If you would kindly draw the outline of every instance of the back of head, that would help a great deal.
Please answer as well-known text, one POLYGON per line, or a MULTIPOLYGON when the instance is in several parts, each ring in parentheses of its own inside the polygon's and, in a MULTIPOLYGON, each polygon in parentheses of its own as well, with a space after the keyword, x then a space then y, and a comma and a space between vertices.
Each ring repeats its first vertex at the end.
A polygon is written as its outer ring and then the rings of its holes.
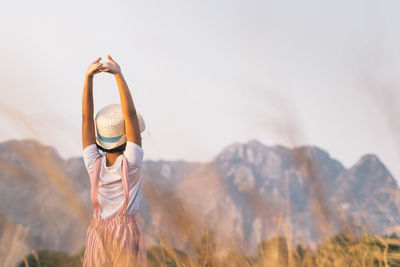
MULTIPOLYGON (((97 145, 101 147, 104 151, 111 150, 123 146, 127 142, 126 138, 125 123, 124 116, 122 110, 121 105, 117 104, 109 104, 98 111, 95 117, 96 133, 96 141, 97 145)), ((146 128, 142 115, 136 111, 138 119, 141 134, 146 128)))

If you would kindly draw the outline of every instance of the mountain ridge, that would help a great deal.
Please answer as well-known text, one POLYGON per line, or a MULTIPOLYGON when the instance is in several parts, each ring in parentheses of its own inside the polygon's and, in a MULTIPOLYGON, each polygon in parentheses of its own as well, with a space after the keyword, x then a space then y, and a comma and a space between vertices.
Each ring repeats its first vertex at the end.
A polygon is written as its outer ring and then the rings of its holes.
MULTIPOLYGON (((328 224, 329 234, 333 234, 349 224, 360 223, 379 233, 383 233, 400 225, 400 215, 396 204, 400 199, 400 190, 395 179, 375 154, 364 154, 352 167, 346 168, 326 151, 316 146, 302 146, 291 148, 279 145, 267 146, 255 139, 244 143, 236 142, 223 148, 211 161, 205 163, 159 160, 143 160, 145 182, 141 213, 147 228, 147 243, 152 244, 157 238, 152 234, 158 231, 170 237, 176 248, 186 250, 188 239, 185 232, 170 226, 176 223, 173 216, 182 218, 182 213, 193 212, 196 224, 224 225, 220 233, 236 237, 238 244, 246 244, 246 250, 254 252, 259 241, 283 233, 277 227, 279 215, 290 213, 280 222, 289 225, 296 242, 312 245, 319 241, 328 224), (176 205, 180 209, 170 209, 176 205)), ((73 253, 84 246, 84 236, 91 213, 89 178, 82 157, 71 157, 64 160, 53 147, 44 145, 33 139, 21 140, 10 140, 0 144, 0 176, 2 183, 0 190, 0 214, 28 232, 19 242, 22 254, 33 248, 55 248, 73 253), (56 229, 74 229, 68 235, 56 229), (30 210, 39 211, 31 214, 30 210)), ((222 248, 231 244, 225 239, 218 247, 222 248)), ((13 229, 8 223, 2 231, 13 229)))

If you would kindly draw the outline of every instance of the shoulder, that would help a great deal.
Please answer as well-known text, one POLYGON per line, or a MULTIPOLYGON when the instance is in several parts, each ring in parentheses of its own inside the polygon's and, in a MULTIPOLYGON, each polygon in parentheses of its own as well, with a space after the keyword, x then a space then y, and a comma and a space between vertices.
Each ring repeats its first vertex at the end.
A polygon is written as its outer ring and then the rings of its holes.
POLYGON ((89 145, 84 148, 83 151, 84 155, 87 151, 89 151, 97 150, 98 151, 97 145, 94 143, 93 143, 89 145))
POLYGON ((90 175, 91 175, 92 170, 96 160, 100 157, 102 157, 102 156, 97 147, 96 144, 92 144, 88 146, 83 150, 83 157, 84 163, 90 175))
POLYGON ((127 159, 128 165, 132 165, 141 166, 143 161, 144 151, 142 147, 135 143, 130 141, 127 141, 125 150, 123 153, 127 159))
POLYGON ((85 160, 89 160, 93 158, 98 158, 96 157, 102 156, 97 147, 96 144, 92 144, 88 146, 83 150, 83 156, 85 160))
POLYGON ((127 141, 126 146, 125 152, 126 151, 128 147, 129 150, 137 150, 142 153, 144 152, 143 148, 137 144, 133 142, 129 141, 127 141))

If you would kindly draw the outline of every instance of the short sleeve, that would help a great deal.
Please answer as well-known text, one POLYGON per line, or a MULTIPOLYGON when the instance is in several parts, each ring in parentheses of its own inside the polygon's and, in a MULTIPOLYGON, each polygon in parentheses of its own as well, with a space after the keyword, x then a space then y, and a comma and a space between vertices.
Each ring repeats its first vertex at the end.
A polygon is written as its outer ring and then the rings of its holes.
POLYGON ((141 146, 140 146, 133 142, 129 141, 128 140, 125 149, 124 154, 127 160, 128 165, 131 165, 142 166, 144 152, 141 146))
POLYGON ((91 177, 93 169, 93 167, 97 158, 101 155, 96 145, 97 144, 92 144, 88 146, 83 150, 83 157, 86 168, 90 177, 91 177))

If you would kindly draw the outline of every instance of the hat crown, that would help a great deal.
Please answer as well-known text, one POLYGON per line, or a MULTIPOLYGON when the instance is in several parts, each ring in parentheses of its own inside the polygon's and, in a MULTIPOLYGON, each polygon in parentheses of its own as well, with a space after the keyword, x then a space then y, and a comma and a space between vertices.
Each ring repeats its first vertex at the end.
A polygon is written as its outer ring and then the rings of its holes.
MULTIPOLYGON (((117 147, 126 143, 125 121, 121 105, 117 104, 109 104, 98 111, 95 118, 96 130, 96 140, 97 144, 106 149, 111 149, 117 147)), ((142 115, 136 111, 139 123, 140 133, 144 131, 146 127, 142 115)))
POLYGON ((96 116, 96 123, 97 125, 106 127, 109 126, 113 126, 119 124, 123 121, 124 121, 124 118, 121 106, 117 104, 111 104, 107 106, 106 106, 99 111, 96 116))

